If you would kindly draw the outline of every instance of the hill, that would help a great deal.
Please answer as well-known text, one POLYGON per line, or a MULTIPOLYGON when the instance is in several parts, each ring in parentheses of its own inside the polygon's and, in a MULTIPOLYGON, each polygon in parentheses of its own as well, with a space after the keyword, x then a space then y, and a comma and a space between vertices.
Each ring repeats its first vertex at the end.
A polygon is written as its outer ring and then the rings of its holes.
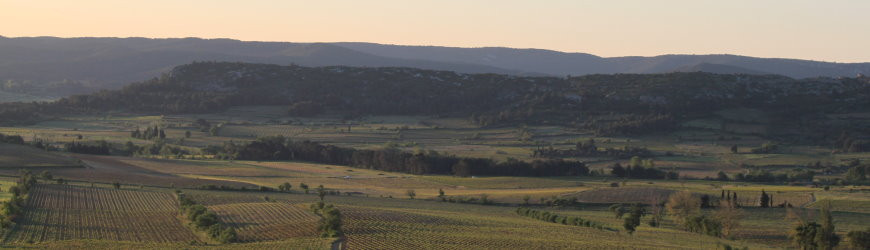
MULTIPOLYGON (((284 105, 291 115, 308 116, 329 113, 351 118, 373 115, 428 115, 466 118, 482 126, 495 126, 509 124, 553 124, 588 130, 601 134, 642 134, 669 130, 691 120, 717 117, 716 111, 732 109, 750 109, 763 119, 749 122, 778 127, 771 134, 807 140, 826 135, 832 138, 844 131, 861 131, 867 124, 853 123, 831 123, 826 116, 867 111, 870 106, 870 78, 821 78, 797 80, 773 75, 727 75, 695 72, 691 73, 592 75, 568 78, 542 77, 523 77, 489 74, 466 74, 405 68, 313 67, 234 63, 212 63, 208 62, 179 66, 161 77, 127 86, 120 90, 74 96, 51 103, 10 103, 0 106, 0 116, 6 123, 32 121, 57 114, 76 113, 124 112, 161 114, 200 113, 218 112, 234 106, 257 105, 284 105)), ((735 121, 742 118, 725 118, 735 121)))
POLYGON ((771 74, 765 72, 757 71, 739 67, 719 64, 703 63, 677 68, 673 72, 706 72, 720 74, 747 74, 758 75, 771 74))
POLYGON ((90 93, 102 89, 117 89, 127 83, 160 75, 176 66, 196 61, 231 61, 288 65, 293 64, 305 66, 407 67, 435 70, 444 70, 462 73, 491 73, 524 76, 553 76, 626 73, 665 73, 693 67, 697 71, 720 73, 728 72, 778 74, 794 78, 825 77, 850 77, 859 74, 870 74, 870 63, 833 63, 802 60, 759 58, 731 55, 667 55, 651 57, 618 57, 608 58, 582 53, 569 53, 540 49, 486 48, 466 48, 423 46, 406 46, 365 43, 318 43, 250 42, 226 39, 201 39, 197 38, 165 39, 133 38, 71 38, 37 37, 10 38, 0 37, 0 80, 1 102, 55 99, 72 94, 90 93), (725 71, 696 66, 710 64, 746 69, 737 71, 725 71))

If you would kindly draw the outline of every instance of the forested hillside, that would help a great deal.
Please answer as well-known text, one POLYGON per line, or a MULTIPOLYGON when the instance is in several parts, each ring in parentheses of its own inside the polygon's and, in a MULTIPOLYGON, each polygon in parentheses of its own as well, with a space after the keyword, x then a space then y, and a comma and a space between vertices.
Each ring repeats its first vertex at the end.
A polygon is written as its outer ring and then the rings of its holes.
POLYGON ((797 80, 781 76, 727 75, 704 73, 634 74, 594 75, 566 78, 544 77, 522 77, 492 74, 466 74, 405 68, 313 67, 236 63, 200 62, 177 67, 158 78, 130 85, 120 90, 73 96, 49 103, 8 103, 0 106, 0 116, 5 123, 27 122, 62 113, 124 112, 165 114, 218 112, 232 106, 253 105, 284 105, 292 116, 310 116, 325 114, 339 114, 350 119, 368 115, 425 115, 461 117, 470 119, 482 126, 494 126, 511 124, 555 124, 593 131, 599 134, 642 134, 665 131, 680 126, 685 121, 713 116, 719 110, 740 108, 753 110, 764 115, 764 125, 778 127, 773 135, 787 133, 818 137, 865 129, 854 124, 834 124, 827 121, 825 115, 867 112, 870 105, 870 78, 813 79, 797 80))

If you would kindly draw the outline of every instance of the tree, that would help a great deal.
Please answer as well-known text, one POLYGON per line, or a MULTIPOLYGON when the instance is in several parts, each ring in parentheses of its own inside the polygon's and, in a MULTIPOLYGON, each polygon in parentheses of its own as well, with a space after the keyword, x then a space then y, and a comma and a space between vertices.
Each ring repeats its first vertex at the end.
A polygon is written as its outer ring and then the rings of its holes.
POLYGON ((291 190, 292 186, 289 182, 284 182, 284 183, 278 186, 278 189, 283 192, 289 192, 291 190))
POLYGON ((820 227, 816 222, 812 222, 798 224, 793 230, 790 236, 795 244, 802 249, 818 249, 818 245, 815 241, 815 236, 820 227))
POLYGON ((643 208, 638 204, 633 204, 630 210, 629 216, 624 219, 623 227, 627 230, 630 235, 635 231, 636 227, 640 225, 641 218, 645 212, 643 208))
POLYGON ((838 245, 840 238, 836 233, 832 218, 830 211, 830 203, 828 202, 823 203, 819 213, 820 227, 815 237, 818 246, 823 249, 831 249, 838 245))
POLYGON ((693 232, 700 233, 711 236, 720 237, 722 236, 722 224, 717 220, 706 215, 701 215, 691 216, 686 219, 683 225, 688 231, 693 232))
POLYGON ((621 204, 614 204, 609 207, 610 210, 614 215, 616 219, 622 218, 626 211, 625 207, 621 204))
POLYGON ((836 235, 830 211, 830 202, 822 202, 818 217, 819 223, 810 221, 811 222, 804 221, 798 216, 789 216, 799 219, 798 223, 794 228, 790 234, 790 236, 795 244, 802 249, 832 249, 838 245, 840 240, 839 236, 836 235))
POLYGON ((691 216, 699 212, 700 208, 700 201, 692 196, 691 192, 687 191, 680 191, 670 195, 666 204, 666 208, 669 213, 675 216, 677 221, 681 223, 691 216))
POLYGON ((868 166, 853 166, 847 171, 846 175, 846 179, 851 182, 862 182, 867 180, 866 175, 866 170, 868 166))
POLYGON ((466 177, 470 176, 472 167, 470 163, 466 160, 465 159, 461 160, 452 166, 452 171, 455 176, 466 177))
POLYGON ((191 137, 191 133, 188 129, 186 132, 185 130, 185 138, 189 138, 191 137))
POLYGON ((115 189, 120 189, 121 185, 119 182, 113 182, 113 184, 112 184, 115 189))
POLYGON ((322 233, 322 237, 337 237, 342 235, 342 217, 340 211, 331 204, 324 206, 322 214, 323 218, 319 227, 322 233))
POLYGON ((762 208, 766 208, 769 207, 770 198, 766 193, 764 190, 762 190, 760 198, 760 205, 762 208))
POLYGON ((523 199, 523 204, 525 205, 529 205, 529 201, 531 197, 528 195, 524 195, 522 199, 523 199))
POLYGON ((309 187, 308 185, 304 183, 300 183, 299 186, 300 188, 304 190, 305 194, 308 194, 309 192, 309 187))
POLYGON ((738 147, 737 145, 733 145, 730 147, 730 151, 735 154, 738 153, 738 147))
MULTIPOLYGON (((222 243, 228 243, 235 242, 237 239, 237 234, 235 230, 231 227, 227 226, 229 227, 226 227, 222 230, 217 238, 218 241, 222 243)), ((216 224, 214 225, 218 226, 220 225, 216 224)))
POLYGON ((42 178, 46 180, 52 180, 53 178, 52 174, 46 170, 45 170, 40 173, 41 178, 42 178))
POLYGON ((721 201, 719 207, 713 216, 716 220, 720 222, 721 226, 721 232, 722 236, 727 238, 733 235, 736 230, 739 226, 740 221, 742 218, 742 211, 736 207, 731 205, 729 201, 721 201))
POLYGON ((409 196, 410 199, 414 199, 416 195, 415 191, 412 189, 410 189, 406 191, 406 195, 409 196))
POLYGON ((738 193, 734 192, 731 198, 733 206, 739 207, 740 206, 738 202, 737 195, 737 194, 738 193))
POLYGON ((618 163, 616 163, 611 169, 611 174, 617 177, 626 177, 627 174, 625 168, 624 168, 618 163))
POLYGON ((325 197, 327 193, 326 190, 323 185, 319 185, 317 189, 318 198, 319 197, 321 202, 323 202, 324 198, 325 197))
POLYGON ((487 194, 480 194, 481 205, 482 204, 487 205, 492 204, 492 202, 489 198, 489 195, 487 194))
POLYGON ((727 174, 722 171, 719 171, 717 174, 717 180, 724 181, 729 181, 730 179, 727 174))
POLYGON ((219 134, 220 128, 217 126, 212 126, 209 130, 209 134, 213 136, 217 136, 219 134))
POLYGON ((708 208, 712 207, 711 202, 710 196, 706 194, 705 194, 700 197, 700 204, 701 208, 708 208))
POLYGON ((650 206, 652 209, 651 213, 652 217, 648 224, 653 227, 658 227, 661 223, 662 220, 664 216, 664 208, 658 197, 655 197, 651 203, 650 206))
POLYGON ((856 249, 870 249, 870 228, 865 229, 867 230, 861 231, 850 231, 847 235, 851 246, 856 249))

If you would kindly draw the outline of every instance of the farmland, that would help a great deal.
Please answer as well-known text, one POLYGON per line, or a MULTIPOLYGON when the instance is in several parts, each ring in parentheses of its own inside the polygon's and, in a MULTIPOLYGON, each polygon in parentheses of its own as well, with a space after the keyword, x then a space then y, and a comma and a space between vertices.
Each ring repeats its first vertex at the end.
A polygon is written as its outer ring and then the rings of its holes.
MULTIPOLYGON (((182 248, 263 248, 326 249, 337 243, 348 249, 539 249, 616 248, 632 241, 637 249, 717 249, 726 245, 759 249, 793 247, 788 234, 794 223, 785 208, 758 208, 762 190, 777 204, 788 202, 797 211, 815 216, 822 201, 830 201, 839 236, 870 223, 868 186, 837 184, 833 180, 845 178, 842 172, 823 173, 854 160, 870 161, 870 153, 833 153, 825 147, 783 144, 776 153, 753 153, 749 151, 767 141, 753 132, 758 127, 749 127, 707 120, 693 121, 675 132, 643 136, 598 136, 591 132, 556 126, 482 127, 463 119, 420 116, 373 116, 350 120, 335 116, 289 117, 278 107, 234 107, 223 113, 161 116, 116 115, 99 117, 76 116, 19 127, 0 127, 0 133, 23 136, 28 143, 36 139, 60 147, 71 141, 94 142, 104 140, 112 144, 152 145, 158 142, 130 137, 131 129, 158 126, 165 129, 167 137, 159 142, 186 150, 180 154, 92 155, 38 149, 25 145, 0 144, 0 175, 0 186, 5 192, 24 168, 36 174, 48 171, 55 179, 42 179, 30 196, 26 211, 3 244, 16 247, 55 248, 73 247, 182 248), (354 149, 392 148, 409 152, 435 152, 463 157, 482 157, 502 161, 509 158, 528 161, 539 160, 531 154, 537 148, 571 149, 591 139, 601 148, 644 147, 652 151, 657 169, 679 171, 678 179, 647 179, 619 178, 609 174, 613 164, 631 165, 630 159, 615 157, 565 157, 584 162, 595 174, 563 177, 419 175, 313 162, 285 161, 222 160, 204 151, 205 146, 244 142, 271 135, 284 135, 295 141, 307 140, 354 149), (648 216, 632 235, 622 231, 623 223, 607 208, 612 204, 640 203, 649 206, 667 201, 669 195, 687 190, 695 197, 708 196, 718 200, 724 191, 735 195, 744 215, 737 233, 730 238, 713 237, 685 231, 673 216, 666 216, 659 227, 647 226, 648 216), (214 213, 222 224, 235 230, 238 237, 235 243, 218 244, 193 228, 180 214, 174 191, 179 190, 214 213), (344 234, 339 238, 321 238, 318 227, 321 217, 309 208, 319 200, 314 189, 322 184, 331 193, 324 200, 341 210, 344 234), (760 169, 786 174, 793 169, 817 170, 815 182, 758 182, 715 179, 720 171, 731 177, 760 169), (551 223, 517 215, 515 210, 519 205, 597 222, 615 231, 551 223), (193 125, 198 118, 223 126, 217 133, 204 132, 193 125), (577 204, 566 206, 550 205, 558 199, 576 199, 577 204), (284 193, 273 190, 286 182, 293 187, 284 193), (739 145, 736 154, 729 147, 739 145)), ((731 120, 739 111, 721 114, 731 120)), ((714 209, 702 209, 701 214, 714 214, 714 209)))
POLYGON ((4 240, 11 243, 26 243, 83 239, 147 242, 189 242, 198 238, 183 225, 176 216, 178 209, 173 197, 167 193, 144 191, 121 190, 63 185, 44 184, 38 186, 32 191, 27 210, 15 231, 4 240))
POLYGON ((208 206, 209 208, 217 213, 221 221, 237 229, 240 242, 274 241, 288 238, 307 237, 314 237, 318 236, 316 229, 319 218, 304 208, 287 203, 253 202, 251 203, 240 203, 208 206))

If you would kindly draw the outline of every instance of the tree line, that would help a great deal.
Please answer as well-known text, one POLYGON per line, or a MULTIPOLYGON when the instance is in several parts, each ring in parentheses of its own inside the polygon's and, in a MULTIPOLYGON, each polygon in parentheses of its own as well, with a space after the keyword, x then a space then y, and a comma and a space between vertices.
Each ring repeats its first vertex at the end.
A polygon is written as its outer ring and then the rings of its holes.
POLYGON ((600 223, 575 216, 567 216, 561 215, 547 211, 536 210, 524 207, 519 207, 514 211, 519 215, 553 223, 557 223, 565 225, 581 226, 593 228, 601 230, 613 230, 604 226, 600 223))
POLYGON ((155 126, 152 128, 153 127, 148 127, 143 131, 139 131, 141 130, 137 127, 134 131, 131 132, 131 137, 139 139, 147 140, 156 139, 165 139, 166 135, 164 129, 157 127, 159 126, 155 126))
POLYGON ((7 135, 0 133, 0 143, 5 143, 22 145, 25 144, 25 143, 22 137, 18 135, 7 135))
POLYGON ((635 134, 656 133, 679 127, 682 121, 710 116, 710 110, 743 107, 758 109, 777 115, 778 125, 790 127, 811 127, 824 133, 806 133, 805 137, 836 138, 828 132, 849 128, 845 126, 828 129, 821 123, 803 123, 801 119, 827 113, 864 112, 869 103, 867 78, 842 78, 831 84, 830 79, 793 79, 775 76, 745 76, 693 73, 592 75, 566 78, 550 77, 523 77, 489 74, 461 74, 453 72, 398 68, 308 67, 237 63, 198 62, 179 66, 160 77, 126 86, 122 89, 68 97, 54 102, 0 104, 0 120, 4 123, 25 123, 72 113, 97 113, 116 110, 144 113, 192 113, 217 112, 233 106, 252 105, 283 105, 292 115, 307 116, 336 112, 353 117, 368 115, 446 115, 469 116, 480 125, 554 124, 592 130, 600 134, 635 134))
POLYGON ((629 165, 624 167, 619 163, 615 163, 611 168, 611 175, 622 178, 643 179, 675 179, 679 178, 679 173, 674 170, 664 171, 655 167, 655 163, 653 159, 643 159, 637 156, 631 158, 629 165))
POLYGON ((8 191, 12 194, 8 201, 5 201, 0 204, 0 230, 4 234, 13 228, 18 219, 23 213, 29 197, 28 193, 32 190, 37 183, 37 177, 33 175, 30 171, 22 170, 21 175, 14 185, 9 187, 8 191))
POLYGON ((213 211, 209 211, 205 206, 198 204, 179 190, 176 190, 175 194, 180 206, 180 211, 184 216, 195 228, 203 231, 211 238, 222 243, 229 243, 237 241, 237 233, 232 227, 224 225, 221 223, 217 215, 213 211))
POLYGON ((440 154, 434 151, 411 153, 394 148, 372 149, 357 149, 340 147, 308 141, 296 141, 280 136, 271 136, 244 143, 227 142, 222 146, 209 146, 203 150, 208 153, 213 154, 222 159, 239 160, 256 160, 260 161, 277 160, 296 160, 338 165, 342 165, 360 168, 415 174, 440 174, 462 176, 484 175, 515 176, 585 176, 589 174, 589 170, 584 163, 559 159, 536 160, 531 162, 522 161, 514 159, 498 162, 491 159, 462 157, 440 154))
POLYGON ((546 148, 542 147, 533 150, 532 157, 549 157, 553 158, 564 157, 599 157, 603 156, 607 157, 624 158, 629 158, 634 156, 645 157, 652 157, 652 152, 644 147, 625 146, 621 148, 605 148, 601 151, 595 144, 595 140, 590 138, 586 141, 577 143, 574 148, 564 149, 556 149, 551 146, 546 148))

